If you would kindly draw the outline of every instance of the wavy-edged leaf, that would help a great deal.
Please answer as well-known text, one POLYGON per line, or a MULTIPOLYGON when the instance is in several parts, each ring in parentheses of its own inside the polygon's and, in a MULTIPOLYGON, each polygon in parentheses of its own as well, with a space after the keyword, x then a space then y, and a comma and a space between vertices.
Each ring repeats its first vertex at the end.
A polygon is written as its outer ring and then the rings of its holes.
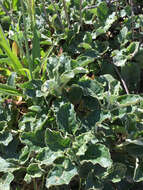
POLYGON ((98 142, 98 139, 95 139, 95 137, 91 132, 90 130, 89 132, 83 133, 76 137, 75 141, 73 143, 72 147, 76 153, 77 156, 81 156, 84 155, 88 148, 88 145, 87 144, 92 141, 97 142, 98 142))
POLYGON ((89 145, 86 152, 84 153, 86 154, 80 157, 81 163, 88 162, 92 162, 94 164, 98 164, 105 168, 110 167, 111 167, 112 163, 111 157, 109 151, 109 150, 105 145, 99 144, 93 144, 89 145))
POLYGON ((14 179, 14 175, 11 173, 6 173, 1 177, 0 182, 0 189, 3 190, 10 190, 10 184, 13 180, 14 179))
POLYGON ((37 163, 31 163, 27 168, 27 172, 30 176, 34 178, 38 178, 41 177, 43 172, 42 171, 39 167, 37 163))
POLYGON ((76 117, 76 113, 74 109, 74 106, 71 104, 67 103, 62 105, 59 107, 58 113, 57 111, 56 116, 57 123, 60 129, 66 131, 66 132, 74 134, 77 130, 79 125, 78 124, 76 117))
POLYGON ((30 147, 31 150, 36 150, 40 148, 45 147, 45 143, 44 139, 45 135, 45 130, 43 126, 41 126, 45 124, 45 122, 44 120, 40 127, 38 127, 35 131, 29 132, 23 132, 20 137, 22 143, 23 143, 30 147))
POLYGON ((0 144, 4 144, 2 145, 7 146, 13 139, 13 137, 11 133, 10 132, 5 130, 5 131, 0 132, 0 144))
POLYGON ((52 169, 47 177, 46 182, 46 187, 49 188, 53 186, 66 185, 68 185, 72 179, 74 177, 78 174, 77 171, 76 167, 74 166, 70 160, 65 160, 63 164, 58 166, 58 165, 56 166, 52 169))
POLYGON ((54 151, 63 150, 61 151, 65 150, 65 149, 70 147, 71 141, 69 137, 63 137, 59 131, 57 131, 51 130, 47 128, 45 135, 45 142, 48 147, 52 150, 54 151))
POLYGON ((64 156, 64 153, 62 151, 58 151, 56 152, 51 150, 47 147, 42 148, 44 149, 39 150, 38 155, 37 153, 36 159, 39 163, 40 161, 40 165, 45 164, 47 166, 52 165, 53 163, 56 159, 64 156))

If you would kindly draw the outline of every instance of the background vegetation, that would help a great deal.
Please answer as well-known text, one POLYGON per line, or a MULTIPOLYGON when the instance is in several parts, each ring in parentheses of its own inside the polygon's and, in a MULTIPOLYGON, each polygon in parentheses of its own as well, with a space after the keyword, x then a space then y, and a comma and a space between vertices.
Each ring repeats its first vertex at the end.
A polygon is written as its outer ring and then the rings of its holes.
POLYGON ((143 2, 139 0, 107 0, 29 0, 0 0, 0 7, 0 190, 42 190, 46 189, 53 190, 135 190, 141 190, 143 186, 143 101, 142 95, 143 88, 143 2))

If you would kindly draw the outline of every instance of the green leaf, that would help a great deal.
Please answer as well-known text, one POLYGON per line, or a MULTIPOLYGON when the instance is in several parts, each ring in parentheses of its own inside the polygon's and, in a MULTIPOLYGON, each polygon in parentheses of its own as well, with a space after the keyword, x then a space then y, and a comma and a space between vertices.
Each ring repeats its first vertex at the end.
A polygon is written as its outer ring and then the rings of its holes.
POLYGON ((17 11, 18 0, 12 0, 12 7, 14 11, 17 11))
POLYGON ((108 10, 109 12, 106 2, 101 2, 100 4, 99 2, 97 9, 97 13, 96 13, 101 22, 104 23, 108 15, 108 10))
POLYGON ((70 102, 75 105, 80 103, 83 93, 83 91, 81 87, 79 85, 73 84, 70 88, 68 92, 68 97, 70 102))
POLYGON ((106 32, 104 28, 105 27, 100 26, 102 27, 100 27, 96 30, 97 31, 92 33, 92 38, 95 39, 99 36, 105 33, 106 32))
POLYGON ((127 61, 127 57, 128 56, 124 55, 124 50, 125 52, 124 48, 123 50, 118 51, 120 50, 116 50, 112 51, 113 61, 114 64, 119 67, 120 65, 121 67, 124 66, 127 61))
POLYGON ((28 146, 25 146, 22 150, 19 158, 20 164, 25 164, 28 160, 30 156, 30 150, 28 146))
POLYGON ((139 42, 134 42, 130 43, 130 44, 127 48, 126 50, 128 54, 132 54, 136 52, 137 54, 139 47, 139 42))
POLYGON ((23 143, 30 147, 31 150, 36 150, 45 146, 44 138, 45 136, 45 131, 44 127, 46 118, 42 123, 40 127, 39 125, 38 129, 37 127, 35 131, 29 132, 23 132, 20 137, 22 143, 23 143))
POLYGON ((39 150, 38 155, 37 153, 36 160, 41 164, 39 165, 45 164, 47 166, 52 165, 57 158, 64 157, 64 155, 62 151, 58 151, 56 152, 52 151, 47 147, 42 148, 44 149, 39 150))
POLYGON ((16 73, 15 72, 11 73, 11 74, 8 79, 7 84, 8 86, 12 86, 15 87, 16 73))
POLYGON ((49 188, 53 186, 66 185, 68 185, 72 179, 72 178, 78 174, 77 171, 76 167, 72 164, 70 160, 65 160, 63 164, 58 166, 56 166, 52 169, 47 177, 46 182, 46 187, 49 188))
POLYGON ((60 77, 60 83, 63 85, 61 86, 65 86, 72 78, 75 78, 73 77, 77 74, 83 73, 87 73, 87 70, 82 67, 76 67, 76 68, 70 71, 67 71, 63 73, 60 77))
POLYGON ((19 169, 19 166, 14 163, 2 158, 1 156, 0 158, 0 172, 6 173, 7 172, 12 172, 19 169))
POLYGON ((58 112, 57 110, 56 117, 57 123, 59 128, 71 134, 73 134, 77 131, 78 127, 79 126, 76 118, 76 114, 74 108, 74 106, 68 103, 66 103, 60 106, 58 112))
POLYGON ((37 112, 37 113, 42 111, 42 110, 41 106, 35 105, 36 106, 31 106, 28 108, 30 111, 37 112))
POLYGON ((42 171, 39 167, 37 163, 31 163, 27 168, 27 172, 30 176, 34 178, 38 178, 42 176, 42 171))
POLYGON ((32 53, 33 63, 35 59, 36 58, 40 58, 40 41, 37 29, 36 30, 36 26, 34 26, 34 36, 32 44, 33 49, 32 47, 32 53))
POLYGON ((100 111, 101 113, 100 105, 97 98, 96 98, 89 96, 84 96, 82 99, 81 103, 80 104, 77 109, 77 114, 80 119, 80 120, 84 127, 86 127, 86 129, 93 128, 91 127, 96 127, 96 121, 97 123, 100 119, 100 111))
POLYGON ((0 172, 4 172, 7 171, 7 170, 10 166, 10 164, 4 159, 0 157, 0 172))
POLYGON ((83 42, 85 43, 80 43, 78 47, 81 47, 85 49, 91 49, 92 48, 90 44, 83 42))
POLYGON ((79 56, 78 57, 76 60, 81 67, 84 67, 88 65, 94 61, 96 59, 86 56, 81 56, 83 55, 79 56))
POLYGON ((4 144, 2 145, 7 146, 13 139, 13 137, 11 133, 7 131, 4 131, 0 132, 0 144, 4 144))
POLYGON ((60 150, 64 151, 65 149, 70 147, 71 140, 69 140, 71 139, 67 137, 63 137, 60 132, 51 130, 49 129, 46 130, 45 138, 45 142, 46 144, 51 150, 56 151, 60 150))
POLYGON ((98 82, 98 80, 94 80, 84 79, 86 80, 82 80, 77 83, 82 87, 84 96, 88 96, 97 97, 98 95, 101 96, 101 94, 104 92, 104 88, 102 83, 98 82))
POLYGON ((75 141, 73 143, 72 147, 74 150, 75 153, 76 151, 76 155, 79 156, 84 155, 88 148, 88 143, 92 141, 97 142, 98 142, 98 139, 95 139, 95 137, 91 132, 90 130, 89 132, 83 133, 76 137, 75 141))
POLYGON ((32 180, 31 174, 30 176, 27 172, 24 178, 24 181, 28 184, 30 184, 32 180))
POLYGON ((85 43, 92 44, 92 36, 90 32, 86 32, 84 36, 83 40, 85 43))
POLYGON ((0 189, 3 190, 10 190, 10 184, 13 180, 14 179, 14 175, 11 173, 8 173, 4 174, 2 177, 1 175, 0 184, 0 189))
POLYGON ((116 12, 114 12, 110 15, 109 16, 106 21, 105 24, 104 30, 107 32, 112 25, 117 19, 116 12))
POLYGON ((87 151, 86 150, 85 155, 80 157, 81 163, 88 162, 92 162, 94 164, 98 164, 105 168, 107 167, 111 167, 112 163, 112 161, 110 155, 109 150, 105 145, 99 144, 91 144, 90 146, 89 144, 87 151))
POLYGON ((142 101, 142 97, 138 95, 130 94, 128 95, 124 95, 117 97, 116 102, 117 100, 118 104, 117 102, 118 106, 123 107, 128 106, 132 106, 142 101))
POLYGON ((124 43, 128 42, 128 39, 126 38, 128 33, 128 28, 126 26, 122 28, 118 37, 118 39, 120 43, 124 43))

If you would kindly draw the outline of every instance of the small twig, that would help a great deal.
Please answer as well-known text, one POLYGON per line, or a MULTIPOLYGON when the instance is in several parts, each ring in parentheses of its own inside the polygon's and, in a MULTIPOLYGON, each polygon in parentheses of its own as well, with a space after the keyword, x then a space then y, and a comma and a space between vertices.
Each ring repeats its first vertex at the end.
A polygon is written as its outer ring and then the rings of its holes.
POLYGON ((128 95, 129 93, 129 91, 126 84, 119 71, 117 67, 115 66, 114 65, 115 70, 117 73, 122 83, 125 90, 128 95))
POLYGON ((94 6, 88 6, 84 7, 83 11, 84 10, 89 9, 93 9, 99 7, 96 5, 92 5, 94 6))
MULTIPOLYGON (((90 6, 87 6, 82 9, 84 10, 89 9, 93 9, 98 7, 98 5, 94 5, 90 6)), ((113 3, 118 2, 118 0, 114 0, 110 1, 112 0, 108 0, 106 1, 108 6, 109 6, 113 3)))
POLYGON ((134 24, 133 19, 134 15, 133 4, 133 0, 130 0, 129 2, 131 6, 131 16, 132 24, 131 22, 132 32, 132 37, 134 40, 134 24))
POLYGON ((46 20, 46 21, 49 26, 51 30, 52 26, 49 20, 47 12, 45 6, 45 0, 41 0, 43 1, 43 7, 44 13, 46 20))
POLYGON ((63 0, 63 4, 66 17, 68 25, 68 28, 70 28, 70 23, 68 13, 66 4, 65 0, 63 0))
POLYGON ((64 26, 63 26, 61 18, 59 13, 56 8, 54 1, 55 0, 51 0, 52 2, 57 15, 62 28, 62 30, 64 30, 64 26))
POLYGON ((80 0, 80 22, 81 28, 83 28, 82 17, 82 0, 80 0))

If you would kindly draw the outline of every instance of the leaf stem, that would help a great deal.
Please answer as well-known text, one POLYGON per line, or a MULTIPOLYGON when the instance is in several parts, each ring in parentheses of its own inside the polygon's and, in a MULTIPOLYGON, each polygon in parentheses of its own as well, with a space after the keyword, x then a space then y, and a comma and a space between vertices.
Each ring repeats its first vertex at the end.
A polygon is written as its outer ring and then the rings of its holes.
POLYGON ((46 9, 45 6, 46 8, 45 1, 46 0, 42 0, 43 5, 43 9, 46 21, 49 26, 50 32, 53 27, 52 26, 52 25, 49 20, 46 9))
POLYGON ((129 1, 131 8, 131 21, 132 35, 132 39, 134 39, 134 18, 133 20, 134 15, 133 4, 133 0, 131 0, 129 1))
POLYGON ((66 4, 65 0, 63 0, 63 4, 66 17, 68 25, 68 28, 70 28, 70 23, 68 13, 66 4))
POLYGON ((35 178, 33 180, 34 190, 38 190, 37 185, 35 178))
POLYGON ((83 28, 82 17, 82 0, 80 0, 80 22, 81 28, 83 28))
POLYGON ((57 15, 62 28, 62 30, 64 30, 64 26, 63 26, 61 18, 59 13, 56 8, 54 1, 55 0, 51 0, 52 2, 57 15))
POLYGON ((126 92, 126 94, 129 94, 129 92, 128 88, 126 84, 119 71, 117 67, 115 66, 114 65, 115 70, 119 77, 121 81, 126 92))

